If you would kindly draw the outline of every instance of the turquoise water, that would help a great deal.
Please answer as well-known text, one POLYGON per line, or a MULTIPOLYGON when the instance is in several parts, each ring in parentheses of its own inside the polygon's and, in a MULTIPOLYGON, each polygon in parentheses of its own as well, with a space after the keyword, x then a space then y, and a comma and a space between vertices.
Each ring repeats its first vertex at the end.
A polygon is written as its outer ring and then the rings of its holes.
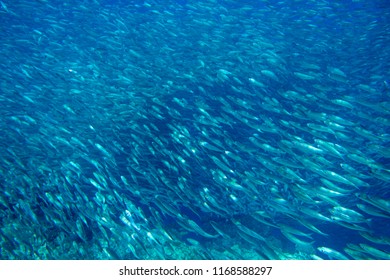
POLYGON ((385 1, 226 1, 5 1, 1 1, 0 114, 0 259, 386 259, 390 258, 389 146, 390 42, 389 8, 385 1))

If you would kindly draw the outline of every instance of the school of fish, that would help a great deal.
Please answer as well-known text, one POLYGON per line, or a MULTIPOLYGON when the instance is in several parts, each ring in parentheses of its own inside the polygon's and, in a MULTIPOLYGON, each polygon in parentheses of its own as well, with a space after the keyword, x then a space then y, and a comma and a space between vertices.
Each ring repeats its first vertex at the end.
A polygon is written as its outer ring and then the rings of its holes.
POLYGON ((250 1, 217 0, 75 1, 2 1, 0 9, 1 28, 0 90, 0 259, 347 259, 390 259, 390 10, 380 1, 250 1))

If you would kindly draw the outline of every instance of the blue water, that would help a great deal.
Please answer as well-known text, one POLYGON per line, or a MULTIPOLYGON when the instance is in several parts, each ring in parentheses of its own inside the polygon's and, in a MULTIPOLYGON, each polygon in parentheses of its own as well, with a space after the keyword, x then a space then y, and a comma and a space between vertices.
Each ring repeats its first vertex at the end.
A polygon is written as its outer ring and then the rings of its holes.
POLYGON ((97 1, 1 1, 0 109, 0 259, 339 259, 335 255, 322 253, 319 248, 326 247, 352 259, 390 259, 389 154, 390 35, 389 8, 386 1, 278 1, 97 1))

